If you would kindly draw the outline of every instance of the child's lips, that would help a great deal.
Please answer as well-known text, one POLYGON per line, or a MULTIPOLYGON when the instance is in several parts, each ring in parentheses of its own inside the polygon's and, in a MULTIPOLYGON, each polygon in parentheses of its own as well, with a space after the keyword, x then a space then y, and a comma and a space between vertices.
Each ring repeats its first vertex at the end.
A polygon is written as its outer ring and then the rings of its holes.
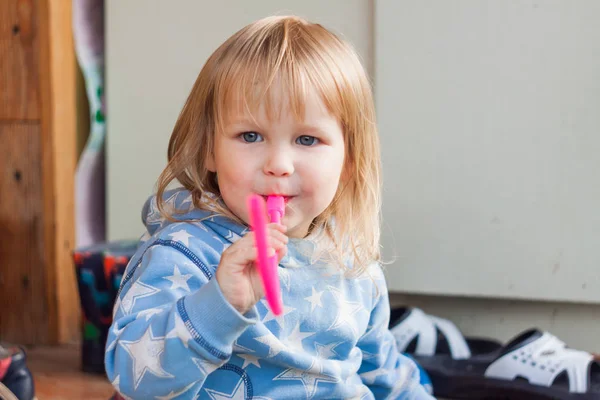
POLYGON ((282 196, 284 199, 284 203, 286 203, 286 204, 292 199, 297 196, 278 195, 270 194, 272 195, 262 195, 266 202, 269 196, 282 196))

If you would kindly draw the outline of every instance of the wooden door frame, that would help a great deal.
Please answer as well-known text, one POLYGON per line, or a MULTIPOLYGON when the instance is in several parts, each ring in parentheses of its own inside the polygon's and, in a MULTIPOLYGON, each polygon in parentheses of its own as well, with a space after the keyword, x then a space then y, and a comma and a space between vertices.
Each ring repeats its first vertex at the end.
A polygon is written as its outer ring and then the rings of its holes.
POLYGON ((73 37, 72 0, 38 0, 39 64, 40 88, 42 151, 43 217, 44 254, 46 270, 46 299, 48 314, 48 330, 47 341, 51 344, 72 342, 80 339, 81 326, 80 319, 81 311, 72 254, 75 243, 75 199, 76 139, 76 62, 73 37))

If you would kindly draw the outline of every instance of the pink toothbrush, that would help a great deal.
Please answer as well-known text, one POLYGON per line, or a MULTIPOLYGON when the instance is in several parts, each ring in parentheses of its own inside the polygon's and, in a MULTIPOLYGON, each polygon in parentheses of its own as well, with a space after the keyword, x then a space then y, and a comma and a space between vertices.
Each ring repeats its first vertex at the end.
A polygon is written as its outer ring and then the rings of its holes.
POLYGON ((280 196, 269 196, 267 200, 267 205, 266 210, 264 199, 260 195, 252 194, 248 200, 248 207, 250 219, 250 223, 255 235, 255 242, 258 252, 258 265, 259 271, 263 284, 266 299, 273 314, 277 316, 281 314, 282 310, 279 281, 277 271, 277 254, 268 258, 267 249, 268 247, 266 231, 267 227, 266 216, 267 212, 271 222, 280 223, 281 219, 284 215, 285 209, 284 199, 280 196))

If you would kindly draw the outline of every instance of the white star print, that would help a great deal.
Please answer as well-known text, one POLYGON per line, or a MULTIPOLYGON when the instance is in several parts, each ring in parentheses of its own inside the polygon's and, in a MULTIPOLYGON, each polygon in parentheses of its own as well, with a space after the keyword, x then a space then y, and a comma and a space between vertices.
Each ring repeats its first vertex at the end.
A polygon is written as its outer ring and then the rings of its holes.
POLYGON ((374 358, 378 356, 378 354, 371 353, 364 351, 362 351, 363 356, 363 360, 368 360, 374 358))
POLYGON ((290 291, 290 283, 291 285, 290 272, 286 269, 282 268, 278 268, 278 273, 281 285, 282 283, 283 287, 285 287, 288 292, 290 291))
POLYGON ((111 384, 118 392, 120 392, 120 375, 117 375, 113 381, 112 380, 111 384))
MULTIPOLYGON (((361 400, 368 397, 371 393, 371 391, 363 384, 358 387, 358 390, 356 396, 354 396, 350 399, 348 400, 361 400)), ((391 398, 393 397, 388 397, 391 398)))
POLYGON ((186 196, 180 204, 180 208, 183 209, 184 209, 183 205, 189 204, 188 209, 188 210, 192 208, 193 204, 193 196, 190 194, 186 196))
POLYGON ((318 383, 323 382, 335 382, 335 379, 316 373, 316 371, 320 369, 314 360, 313 363, 309 369, 304 371, 292 368, 286 370, 273 379, 274 381, 279 380, 297 380, 301 381, 305 388, 307 398, 311 399, 315 395, 318 383))
POLYGON ((229 230, 227 234, 225 235, 225 239, 232 243, 234 243, 238 241, 241 237, 233 231, 229 230))
POLYGON ((340 342, 336 342, 325 345, 315 342, 315 346, 318 356, 324 359, 329 359, 334 357, 334 356, 339 358, 339 356, 333 349, 343 342, 339 341, 340 342))
POLYGON ((260 336, 253 339, 257 341, 268 346, 268 353, 267 357, 270 358, 274 357, 281 352, 286 350, 286 348, 281 341, 277 338, 271 333, 266 334, 268 335, 260 336))
POLYGON ((323 372, 325 375, 329 376, 334 379, 335 379, 336 382, 341 382, 343 377, 342 374, 342 369, 339 361, 329 361, 329 365, 332 369, 332 373, 330 374, 326 374, 323 372))
POLYGON ((178 191, 174 193, 168 198, 164 202, 167 207, 167 211, 175 211, 175 209, 176 199, 180 192, 178 192, 178 191))
POLYGON ((321 300, 321 297, 323 293, 323 291, 321 291, 317 292, 313 286, 312 289, 312 295, 304 298, 304 300, 306 300, 311 303, 311 312, 313 312, 317 306, 322 307, 323 307, 321 300))
POLYGON ((154 315, 159 314, 163 311, 162 310, 161 308, 151 308, 153 309, 148 309, 140 311, 136 316, 136 320, 140 318, 145 317, 146 321, 147 321, 154 315))
POLYGON ((183 244, 187 247, 189 246, 189 238, 193 236, 183 229, 179 230, 179 231, 171 233, 167 236, 169 236, 175 241, 179 242, 183 244))
POLYGON ((297 268, 301 267, 301 266, 295 258, 291 256, 287 256, 285 261, 283 263, 285 267, 290 268, 297 268))
POLYGON ((138 280, 133 283, 131 287, 122 298, 119 304, 125 315, 129 314, 134 306, 137 300, 146 297, 150 296, 159 292, 158 289, 149 285, 145 284, 138 280))
POLYGON ((288 346, 293 349, 297 349, 303 352, 303 347, 302 340, 315 334, 315 332, 300 332, 300 323, 298 322, 293 330, 287 337, 285 341, 288 346))
POLYGON ((174 327, 166 336, 167 339, 174 338, 179 338, 183 343, 186 348, 188 348, 188 342, 193 339, 191 334, 182 319, 178 312, 174 315, 175 322, 174 327))
POLYGON ((171 400, 181 395, 186 392, 196 384, 198 382, 193 382, 187 386, 180 391, 178 392, 171 391, 170 393, 165 396, 156 396, 155 399, 158 400, 171 400))
POLYGON ((354 315, 365 308, 358 302, 347 301, 340 290, 334 287, 329 286, 330 291, 336 301, 338 308, 336 317, 333 323, 328 330, 332 330, 345 325, 349 327, 356 336, 357 333, 357 329, 354 323, 354 315))
POLYGON ((389 374, 389 371, 385 369, 381 368, 368 372, 362 373, 361 372, 360 376, 363 381, 368 384, 374 384, 378 376, 384 376, 389 374))
POLYGON ((211 363, 203 359, 196 358, 192 358, 192 360, 196 365, 200 371, 204 374, 205 377, 219 368, 219 366, 211 363))
POLYGON ((173 271, 173 275, 165 277, 162 278, 172 282, 170 289, 173 290, 180 288, 187 292, 191 292, 187 282, 193 275, 191 274, 181 274, 181 273, 177 265, 175 265, 173 271))
POLYGON ((403 364, 398 367, 398 378, 396 381, 396 385, 390 394, 390 398, 396 398, 400 396, 407 388, 407 382, 409 378, 411 372, 411 368, 404 364, 403 364))
POLYGON ((254 350, 250 349, 240 345, 238 342, 238 340, 236 340, 233 344, 233 352, 238 353, 254 353, 254 350))
POLYGON ((119 343, 132 358, 134 382, 134 388, 136 390, 146 372, 152 373, 154 375, 161 378, 172 378, 173 376, 164 370, 160 363, 160 357, 164 350, 165 343, 163 337, 154 337, 150 326, 144 333, 140 339, 136 341, 127 341, 123 340, 119 343))
POLYGON ((266 308, 268 312, 262 320, 263 324, 265 324, 271 320, 275 320, 279 325, 283 329, 285 325, 285 316, 297 309, 283 305, 283 310, 280 316, 275 316, 272 311, 269 307, 265 299, 260 300, 266 308))
MULTIPOLYGON (((120 329, 118 327, 118 323, 114 322, 111 331, 115 337, 114 341, 106 348, 105 352, 108 352, 115 348, 116 346, 117 341, 120 335, 125 329, 125 327, 124 327, 120 329)), ((120 378, 119 377, 118 375, 116 379, 120 378)))
POLYGON ((239 354, 237 355, 241 358, 245 360, 244 361, 242 368, 245 369, 248 365, 252 364, 259 368, 261 368, 261 366, 258 358, 249 354, 239 354))
POLYGON ((228 393, 220 392, 210 389, 204 389, 213 400, 233 399, 234 400, 245 400, 245 385, 243 385, 243 380, 240 379, 237 384, 232 393, 228 393))
POLYGON ((163 220, 162 216, 159 211, 157 206, 156 197, 151 200, 149 208, 149 211, 146 218, 146 223, 151 225, 156 224, 163 221, 161 220, 163 220))

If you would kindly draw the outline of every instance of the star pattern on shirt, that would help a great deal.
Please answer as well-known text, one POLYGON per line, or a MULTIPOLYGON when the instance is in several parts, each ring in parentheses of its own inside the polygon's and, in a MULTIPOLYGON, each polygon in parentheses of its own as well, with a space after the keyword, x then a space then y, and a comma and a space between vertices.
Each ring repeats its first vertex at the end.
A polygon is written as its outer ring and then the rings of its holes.
POLYGON ((367 360, 375 358, 379 355, 378 354, 372 353, 367 352, 363 350, 362 352, 363 356, 362 358, 363 360, 367 360))
POLYGON ((360 374, 361 379, 367 384, 371 385, 375 383, 377 378, 380 376, 384 376, 389 375, 390 371, 383 368, 378 368, 380 369, 375 369, 371 371, 363 373, 360 374))
POLYGON ((120 375, 117 375, 113 381, 112 380, 111 384, 118 392, 120 392, 120 375))
POLYGON ((251 364, 257 366, 255 367, 261 368, 260 361, 259 363, 259 358, 250 354, 237 354, 238 356, 244 360, 242 367, 244 369, 251 364))
POLYGON ((132 373, 134 380, 134 390, 138 387, 145 374, 150 373, 161 378, 173 378, 173 376, 163 369, 160 362, 160 357, 164 350, 165 342, 163 337, 154 337, 151 328, 149 326, 140 339, 136 341, 131 341, 121 340, 119 343, 130 356, 132 360, 132 373))
POLYGON ((162 222, 163 218, 159 211, 157 206, 156 197, 155 196, 150 202, 149 208, 146 219, 146 224, 154 225, 162 222))
POLYGON ((289 292, 290 290, 291 284, 291 280, 290 273, 287 269, 281 268, 277 269, 278 273, 280 282, 285 289, 289 292))
POLYGON ((336 341, 338 342, 333 342, 326 345, 322 344, 316 342, 314 343, 317 354, 319 357, 324 359, 339 358, 339 354, 338 353, 334 351, 334 348, 343 343, 342 341, 336 341))
POLYGON ((177 191, 176 192, 170 195, 164 202, 166 210, 166 211, 170 212, 174 212, 177 208, 176 203, 177 198, 181 192, 177 191))
POLYGON ((187 194, 181 202, 179 208, 182 209, 186 209, 184 206, 188 205, 187 209, 190 210, 193 206, 193 198, 192 194, 187 194))
POLYGON ((312 399, 316 392, 318 383, 326 382, 335 383, 335 379, 322 374, 322 369, 316 361, 315 360, 307 370, 301 370, 293 368, 287 369, 274 378, 273 381, 284 380, 298 380, 303 384, 308 399, 312 399))
POLYGON ((208 361, 204 359, 196 358, 192 358, 192 360, 197 367, 202 373, 205 377, 219 368, 219 366, 208 361))
POLYGON ((314 311, 317 306, 323 308, 323 305, 321 299, 323 292, 324 291, 321 291, 317 292, 313 286, 312 288, 312 292, 311 296, 306 297, 303 299, 311 303, 311 312, 315 312, 314 311))
POLYGON ((282 330, 285 326, 285 316, 286 316, 297 309, 284 305, 283 306, 282 313, 278 316, 275 315, 269 307, 265 299, 261 300, 262 304, 267 308, 267 312, 263 319, 262 318, 262 323, 265 324, 274 319, 282 330))
POLYGON ((251 349, 243 346, 238 343, 238 340, 235 340, 233 344, 233 352, 236 353, 254 353, 254 350, 251 349))
POLYGON ((161 291, 154 287, 137 280, 133 283, 131 287, 120 300, 119 305, 125 315, 130 314, 137 300, 153 295, 161 291))
POLYGON ((176 338, 180 339, 186 348, 188 348, 188 342, 193 339, 193 338, 180 315, 177 311, 174 315, 174 326, 172 330, 167 333, 166 337, 167 339, 176 338))
POLYGON ((136 319, 145 318, 146 321, 149 321, 152 316, 158 314, 162 313, 162 308, 152 308, 150 309, 142 310, 137 314, 136 319))
POLYGON ((184 246, 189 247, 189 238, 194 237, 187 230, 183 229, 174 232, 167 235, 172 238, 173 241, 176 241, 183 244, 184 246))
POLYGON ((155 399, 158 400, 170 400, 174 399, 178 397, 189 390, 190 389, 195 385, 198 383, 196 382, 192 382, 192 383, 185 387, 180 391, 178 392, 172 391, 168 394, 164 396, 156 396, 155 399))
POLYGON ((215 390, 206 388, 204 389, 209 396, 213 400, 229 400, 227 399, 236 400, 245 400, 245 386, 241 378, 236 385, 231 393, 220 392, 215 390))
POLYGON ((225 239, 230 242, 233 243, 237 242, 240 238, 241 240, 241 236, 234 232, 230 230, 229 230, 225 236, 225 239))
POLYGON ((173 275, 169 276, 163 277, 163 279, 168 280, 172 282, 170 289, 173 290, 180 288, 187 292, 191 292, 187 281, 194 275, 190 274, 182 274, 176 264, 173 269, 173 275))
POLYGON ((286 345, 291 348, 302 352, 304 350, 302 341, 307 338, 315 334, 315 332, 309 332, 311 331, 303 332, 300 331, 300 322, 298 322, 290 334, 286 337, 285 342, 286 345))
POLYGON ((114 322, 110 332, 114 335, 115 339, 111 342, 109 346, 107 346, 105 352, 108 352, 115 348, 120 335, 125 329, 125 327, 119 328, 118 327, 118 322, 114 322))
POLYGON ((256 337, 253 339, 267 346, 268 348, 268 353, 267 358, 271 358, 286 350, 285 345, 276 337, 272 333, 268 333, 268 334, 261 336, 256 337))
POLYGON ((365 309, 364 308, 361 303, 350 301, 345 299, 341 291, 333 286, 329 286, 329 291, 334 298, 337 306, 337 313, 333 323, 328 330, 333 330, 345 326, 351 329, 354 334, 358 335, 357 328, 355 324, 355 314, 365 309))
MULTIPOLYGON (((398 368, 398 377, 395 381, 395 385, 391 392, 389 396, 391 398, 397 398, 401 396, 409 387, 411 382, 410 378, 412 370, 409 366, 405 364, 401 364, 398 368)), ((417 383, 415 381, 411 383, 417 383)))

